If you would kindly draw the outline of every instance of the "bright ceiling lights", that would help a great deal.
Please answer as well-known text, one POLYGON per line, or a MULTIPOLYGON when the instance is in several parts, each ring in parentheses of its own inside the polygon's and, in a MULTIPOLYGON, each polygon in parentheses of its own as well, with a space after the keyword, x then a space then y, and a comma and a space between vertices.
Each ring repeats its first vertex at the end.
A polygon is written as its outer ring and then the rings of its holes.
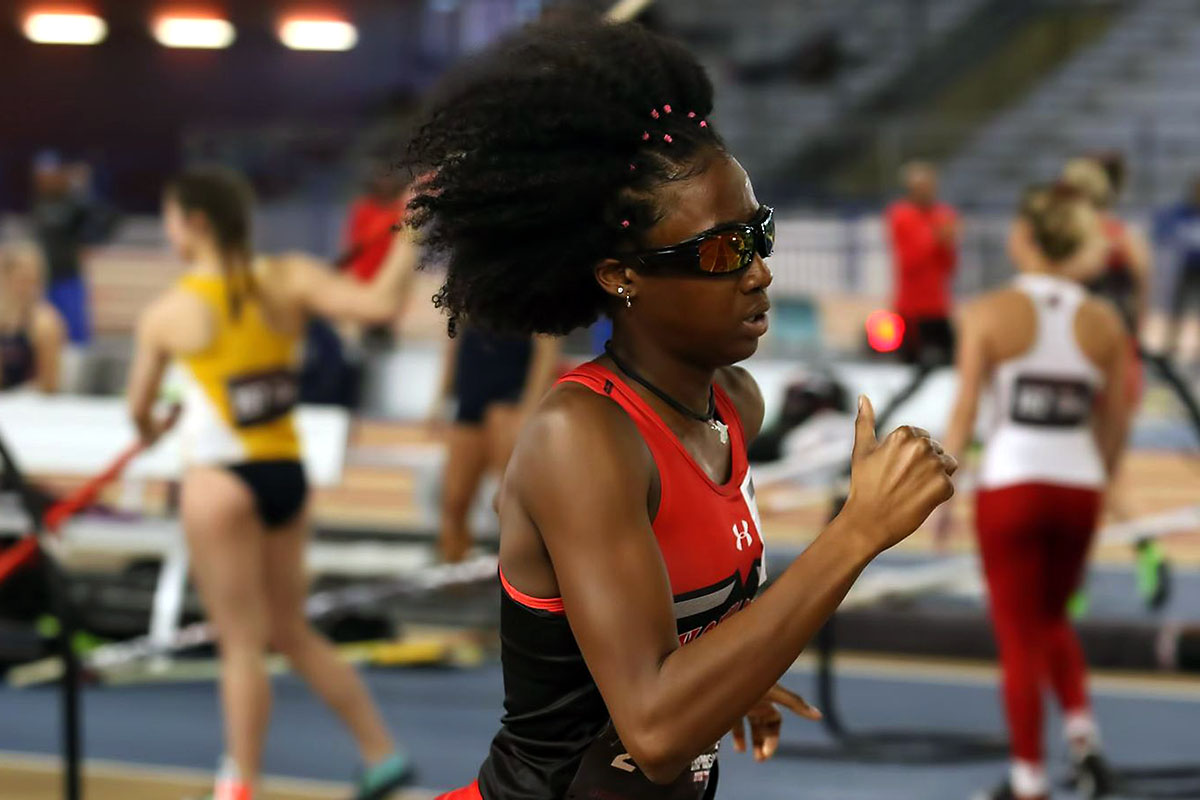
POLYGON ((27 38, 36 43, 49 44, 91 45, 101 42, 107 35, 107 25, 103 19, 95 15, 82 13, 32 13, 24 19, 23 30, 27 38))
POLYGON ((350 23, 340 20, 290 19, 283 22, 279 29, 279 36, 284 45, 295 50, 345 51, 353 48, 357 42, 358 36, 355 26, 350 23))
POLYGON ((163 46, 175 48, 219 49, 228 47, 236 36, 234 26, 225 19, 196 17, 164 16, 154 22, 153 31, 156 40, 163 46))

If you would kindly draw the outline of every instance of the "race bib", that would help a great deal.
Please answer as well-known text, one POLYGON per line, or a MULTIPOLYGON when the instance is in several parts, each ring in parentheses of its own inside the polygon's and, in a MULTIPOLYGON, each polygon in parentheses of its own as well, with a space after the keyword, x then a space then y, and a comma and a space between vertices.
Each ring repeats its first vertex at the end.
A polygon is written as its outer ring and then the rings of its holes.
POLYGON ((1043 377, 1023 376, 1017 378, 1014 388, 1010 413, 1013 421, 1022 424, 1043 427, 1077 427, 1090 417, 1093 402, 1093 391, 1089 384, 1083 381, 1043 377))
POLYGON ((280 369, 249 375, 242 375, 228 381, 227 387, 233 421, 237 427, 253 426, 269 422, 284 416, 293 410, 298 400, 298 383, 296 374, 291 370, 280 369))
POLYGON ((715 796, 718 743, 695 759, 687 770, 669 785, 655 784, 643 775, 619 739, 611 721, 587 750, 566 795, 567 800, 707 800, 715 796))

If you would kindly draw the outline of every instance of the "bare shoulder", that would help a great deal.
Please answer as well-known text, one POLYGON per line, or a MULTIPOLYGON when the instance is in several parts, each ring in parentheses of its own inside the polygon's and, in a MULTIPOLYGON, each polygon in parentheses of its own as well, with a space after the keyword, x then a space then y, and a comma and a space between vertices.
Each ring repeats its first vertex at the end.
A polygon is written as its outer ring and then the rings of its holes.
POLYGON ((957 318, 957 334, 959 358, 979 356, 990 362, 1010 358, 1026 350, 1031 345, 1035 327, 1035 309, 1027 295, 1011 287, 1002 287, 983 294, 962 305, 957 318))
POLYGON ((765 405, 760 388, 748 370, 739 366, 727 366, 717 371, 716 381, 729 396, 737 410, 748 442, 757 436, 762 426, 765 405))
POLYGON ((211 312, 202 300, 192 293, 177 287, 172 287, 159 296, 146 307, 139 318, 137 333, 140 340, 175 354, 179 354, 198 350, 205 346, 211 334, 213 323, 211 312))
POLYGON ((1081 304, 1077 312, 1076 328, 1081 330, 1099 333, 1105 342, 1122 340, 1125 329, 1121 316, 1115 305, 1106 299, 1094 296, 1088 296, 1081 304))
POLYGON ((1020 306, 1024 301, 1024 295, 1008 287, 989 291, 962 303, 957 313, 957 323, 960 333, 971 331, 977 332, 986 329, 994 319, 1020 306))
POLYGON ((64 319, 54 306, 46 302, 39 302, 34 311, 32 321, 33 336, 36 340, 46 342, 60 341, 66 338, 67 328, 64 319))
POLYGON ((302 275, 317 270, 323 272, 327 271, 329 265, 324 261, 310 254, 300 251, 290 251, 272 255, 262 255, 257 258, 255 268, 257 273, 268 279, 284 279, 298 275, 302 275))
POLYGON ((536 491, 545 491, 545 479, 558 475, 585 474, 609 464, 622 464, 633 476, 643 472, 647 481, 650 475, 651 456, 634 423, 616 402, 582 385, 566 382, 550 390, 523 428, 515 449, 509 471, 519 487, 531 481, 536 491))
POLYGON ((281 292, 290 296, 311 279, 312 272, 322 266, 321 261, 301 252, 287 252, 273 255, 259 255, 254 261, 254 273, 260 289, 270 294, 281 292))
POLYGON ((191 315, 203 307, 203 302, 193 294, 179 287, 171 287, 156 297, 144 308, 140 316, 140 324, 153 328, 166 324, 175 314, 191 315))

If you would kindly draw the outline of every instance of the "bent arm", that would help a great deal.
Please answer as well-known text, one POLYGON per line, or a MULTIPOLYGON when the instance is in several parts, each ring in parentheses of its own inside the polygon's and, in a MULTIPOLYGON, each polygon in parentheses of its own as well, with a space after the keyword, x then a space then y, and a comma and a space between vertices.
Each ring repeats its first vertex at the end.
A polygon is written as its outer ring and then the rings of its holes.
POLYGON ((397 233, 382 265, 370 283, 362 283, 349 276, 328 269, 325 264, 309 257, 298 255, 287 256, 288 281, 301 306, 312 313, 331 320, 367 324, 383 324, 395 317, 403 306, 404 298, 411 288, 419 258, 419 249, 409 230, 405 229, 397 233))
POLYGON ((170 359, 165 336, 170 321, 164 318, 164 305, 157 303, 146 310, 139 320, 135 337, 135 347, 127 391, 127 403, 130 415, 140 438, 145 442, 152 442, 160 432, 154 422, 153 409, 162 379, 170 359))
POLYGON ((1104 387, 1099 410, 1095 420, 1095 436, 1105 467, 1106 473, 1111 479, 1114 475, 1124 449, 1130 426, 1129 400, 1126 385, 1127 373, 1133 366, 1124 326, 1114 309, 1106 306, 1097 309, 1095 313, 1104 317, 1100 322, 1108 330, 1111 340, 1108 357, 1104 365, 1104 387))
MULTIPOLYGON (((757 601, 685 647, 679 647, 670 584, 645 503, 651 479, 650 458, 631 423, 615 408, 600 408, 586 426, 554 410, 540 412, 524 438, 539 445, 519 450, 513 469, 521 504, 542 533, 570 624, 623 743, 649 780, 669 783, 771 689, 834 610, 872 555, 845 517, 836 519, 757 601)), ((591 402, 612 405, 599 397, 591 402)))
POLYGON ((955 361, 958 378, 957 396, 948 423, 943 442, 945 450, 961 460, 973 437, 980 399, 988 368, 986 344, 983 328, 979 321, 980 311, 977 306, 971 305, 959 316, 956 357, 955 361))
POLYGON ((1130 262, 1130 266, 1135 282, 1135 306, 1139 321, 1145 319, 1149 309, 1150 283, 1152 279, 1153 267, 1153 249, 1145 237, 1139 231, 1130 230, 1127 235, 1127 246, 1130 262))

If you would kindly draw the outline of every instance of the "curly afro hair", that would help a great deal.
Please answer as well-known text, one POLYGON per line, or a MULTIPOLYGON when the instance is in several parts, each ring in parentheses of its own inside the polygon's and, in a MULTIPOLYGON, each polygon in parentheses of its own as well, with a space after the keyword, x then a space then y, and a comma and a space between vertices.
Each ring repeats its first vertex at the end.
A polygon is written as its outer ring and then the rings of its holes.
POLYGON ((610 301, 594 279, 594 266, 605 258, 634 250, 665 211, 654 202, 657 187, 697 174, 724 146, 706 117, 712 110, 712 86, 701 65, 681 46, 635 24, 573 19, 530 25, 451 74, 437 90, 409 146, 404 164, 425 174, 416 184, 409 219, 430 251, 448 266, 446 281, 433 301, 449 315, 452 336, 458 320, 501 332, 563 334, 594 321, 610 301))

